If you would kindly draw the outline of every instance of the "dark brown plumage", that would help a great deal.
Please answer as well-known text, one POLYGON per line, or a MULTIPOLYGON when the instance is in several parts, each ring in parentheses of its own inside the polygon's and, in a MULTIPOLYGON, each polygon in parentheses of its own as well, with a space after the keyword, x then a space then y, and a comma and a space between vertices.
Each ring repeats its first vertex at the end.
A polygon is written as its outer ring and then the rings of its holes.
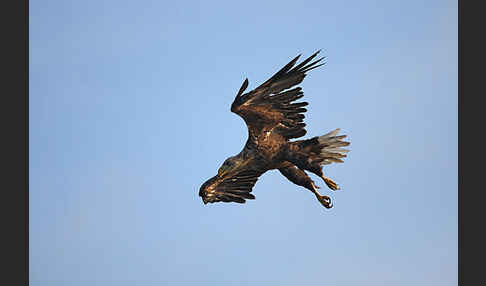
POLYGON ((217 175, 211 178, 201 186, 199 193, 204 203, 225 202, 245 203, 245 199, 255 199, 251 191, 259 176, 269 170, 277 169, 288 179, 292 182, 308 189, 314 193, 321 204, 327 208, 332 207, 330 197, 321 195, 317 192, 318 188, 304 171, 309 171, 321 177, 329 188, 333 190, 339 189, 335 182, 323 175, 322 166, 334 162, 340 163, 348 151, 341 148, 350 144, 343 140, 347 135, 337 136, 339 128, 321 136, 291 142, 290 139, 299 138, 306 134, 304 119, 305 107, 308 102, 294 102, 304 96, 301 87, 294 87, 302 82, 307 72, 322 65, 322 58, 312 61, 317 55, 319 51, 295 66, 300 56, 296 57, 268 80, 250 92, 244 93, 248 85, 248 78, 244 81, 231 106, 231 111, 242 117, 247 124, 249 135, 244 148, 240 153, 227 159, 220 168, 217 175))

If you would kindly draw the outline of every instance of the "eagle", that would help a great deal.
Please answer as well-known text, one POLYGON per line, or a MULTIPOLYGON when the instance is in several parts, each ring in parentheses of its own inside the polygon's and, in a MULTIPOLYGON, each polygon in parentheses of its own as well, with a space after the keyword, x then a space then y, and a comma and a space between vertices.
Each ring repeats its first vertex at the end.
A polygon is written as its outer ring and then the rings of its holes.
POLYGON ((245 203, 247 199, 255 199, 252 190, 259 177, 267 171, 276 169, 290 181, 311 191, 325 208, 331 208, 333 205, 329 196, 322 195, 317 191, 318 187, 306 172, 313 173, 322 179, 330 190, 339 190, 338 184, 323 174, 322 167, 332 163, 341 163, 349 150, 341 148, 351 143, 343 140, 347 135, 338 135, 340 129, 338 128, 323 135, 308 139, 294 140, 306 134, 304 119, 308 102, 295 102, 304 95, 301 87, 296 86, 303 81, 309 71, 323 65, 321 61, 324 57, 311 61, 319 54, 319 50, 297 65, 300 54, 293 59, 265 82, 253 90, 244 93, 248 86, 248 78, 245 79, 231 106, 231 111, 242 117, 248 127, 248 138, 243 149, 239 154, 227 158, 218 170, 217 174, 202 184, 199 191, 199 195, 204 203, 226 202, 245 203))

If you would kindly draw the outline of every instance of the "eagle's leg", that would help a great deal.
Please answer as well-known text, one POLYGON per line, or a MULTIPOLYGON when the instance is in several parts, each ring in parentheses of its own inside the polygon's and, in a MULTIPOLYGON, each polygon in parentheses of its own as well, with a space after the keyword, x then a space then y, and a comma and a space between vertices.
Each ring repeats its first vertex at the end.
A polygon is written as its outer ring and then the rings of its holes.
POLYGON ((332 208, 333 204, 332 206, 331 200, 329 196, 319 194, 317 190, 318 187, 313 184, 313 189, 312 191, 315 195, 319 201, 324 207, 328 208, 332 208))
POLYGON ((309 155, 299 151, 287 150, 285 155, 287 160, 299 167, 300 169, 307 170, 313 173, 322 178, 328 187, 332 190, 339 190, 339 186, 332 179, 325 177, 322 171, 322 165, 321 167, 322 158, 315 156, 309 155))
POLYGON ((289 162, 286 162, 285 167, 279 168, 279 171, 288 179, 295 184, 302 186, 314 193, 317 198, 322 205, 327 208, 331 208, 332 206, 330 197, 323 195, 319 194, 317 190, 319 187, 315 185, 313 181, 305 172, 289 162))

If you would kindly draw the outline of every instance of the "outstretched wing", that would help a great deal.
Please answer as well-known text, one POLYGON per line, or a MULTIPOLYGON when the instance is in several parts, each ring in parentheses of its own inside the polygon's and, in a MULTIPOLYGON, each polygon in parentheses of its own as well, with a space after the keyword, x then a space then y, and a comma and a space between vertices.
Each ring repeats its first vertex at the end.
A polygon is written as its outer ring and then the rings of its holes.
POLYGON ((295 67, 294 66, 301 55, 299 55, 295 58, 269 79, 255 89, 247 93, 243 94, 248 85, 248 79, 245 80, 236 97, 231 107, 231 111, 242 117, 245 121, 249 130, 250 136, 255 136, 261 132, 263 128, 280 133, 285 139, 297 138, 306 134, 304 119, 304 114, 307 110, 304 107, 309 104, 305 102, 292 103, 296 100, 304 96, 300 87, 291 88, 302 82, 305 77, 307 72, 322 65, 318 64, 323 58, 311 62, 319 52, 318 51, 295 67))
POLYGON ((254 195, 250 193, 258 178, 262 173, 257 171, 249 170, 241 171, 235 174, 231 174, 223 177, 215 176, 204 183, 201 187, 199 193, 203 200, 204 204, 218 202, 230 202, 245 203, 245 199, 255 199, 254 195))

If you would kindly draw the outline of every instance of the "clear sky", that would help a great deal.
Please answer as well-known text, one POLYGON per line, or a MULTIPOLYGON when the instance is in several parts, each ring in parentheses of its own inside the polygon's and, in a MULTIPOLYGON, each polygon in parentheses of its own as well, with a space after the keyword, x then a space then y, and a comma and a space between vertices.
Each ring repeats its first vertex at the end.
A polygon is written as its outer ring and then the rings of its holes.
POLYGON ((99 1, 34 0, 30 2, 30 148, 30 255, 30 281, 33 286, 98 285, 355 285, 457 285, 457 137, 457 1, 99 1), (229 111, 233 98, 247 76, 252 90, 298 54, 308 56, 320 48, 328 64, 310 72, 302 84, 305 101, 310 102, 306 115, 307 139, 340 127, 349 137, 351 151, 343 164, 328 165, 323 171, 343 187, 333 194, 315 175, 310 175, 334 201, 334 209, 324 209, 309 191, 290 182, 277 171, 266 172, 252 189, 256 199, 243 204, 203 204, 197 193, 201 184, 215 173, 225 159, 240 152, 248 136, 244 120, 229 111))

